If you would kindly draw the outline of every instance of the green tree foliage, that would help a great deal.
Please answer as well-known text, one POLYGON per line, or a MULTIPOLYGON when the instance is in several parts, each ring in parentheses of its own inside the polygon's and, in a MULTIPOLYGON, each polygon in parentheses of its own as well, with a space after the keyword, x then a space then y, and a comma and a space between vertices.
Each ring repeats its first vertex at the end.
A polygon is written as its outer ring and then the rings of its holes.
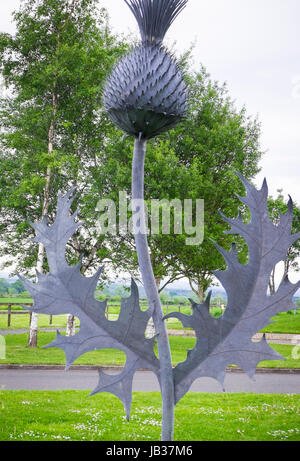
POLYGON ((13 294, 20 294, 25 292, 25 288, 20 280, 17 280, 13 282, 4 278, 0 278, 0 295, 5 296, 13 294))
MULTIPOLYGON (((37 246, 31 243, 32 231, 26 219, 34 221, 40 218, 45 210, 45 203, 51 220, 52 211, 55 204, 58 189, 64 191, 76 184, 81 194, 83 206, 90 201, 91 184, 98 166, 97 154, 102 151, 106 141, 106 133, 111 127, 101 108, 102 90, 107 73, 116 59, 126 48, 110 33, 105 10, 99 9, 97 0, 25 0, 14 17, 17 32, 14 36, 0 34, 0 70, 10 93, 0 100, 0 166, 1 254, 10 255, 5 265, 10 265, 12 259, 16 257, 17 269, 22 270, 35 266, 37 258, 37 246)), ((93 254, 95 239, 92 231, 86 235, 86 255, 93 254)), ((82 249, 76 238, 72 243, 77 258, 82 249)))
POLYGON ((114 296, 124 297, 128 297, 130 293, 130 288, 125 286, 117 286, 114 290, 114 296))
POLYGON ((164 304, 165 304, 171 301, 171 297, 169 292, 165 290, 163 291, 161 291, 160 295, 160 299, 163 305, 164 304))
POLYGON ((9 289, 10 285, 7 281, 6 279, 2 278, 0 278, 0 295, 7 294, 9 289))
POLYGON ((16 293, 19 294, 24 292, 25 290, 25 289, 21 281, 19 280, 17 280, 11 284, 10 287, 11 289, 15 290, 16 293))

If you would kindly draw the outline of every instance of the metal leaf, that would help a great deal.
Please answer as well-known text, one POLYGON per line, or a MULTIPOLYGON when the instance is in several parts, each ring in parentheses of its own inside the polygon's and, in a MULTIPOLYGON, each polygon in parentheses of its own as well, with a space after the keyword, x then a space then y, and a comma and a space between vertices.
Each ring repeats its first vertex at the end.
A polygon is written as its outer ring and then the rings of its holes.
POLYGON ((138 287, 132 279, 130 298, 122 299, 120 314, 117 321, 109 321, 105 316, 106 302, 100 302, 93 297, 102 269, 101 267, 94 276, 88 278, 81 275, 81 262, 75 266, 68 266, 65 257, 65 249, 68 241, 81 224, 74 221, 77 213, 70 215, 70 208, 74 198, 70 198, 74 190, 72 190, 64 197, 58 196, 57 216, 53 224, 49 227, 47 219, 33 225, 36 232, 35 241, 43 243, 45 247, 50 270, 49 274, 38 274, 38 282, 34 283, 19 275, 25 287, 33 297, 35 303, 30 309, 34 312, 52 315, 71 314, 79 318, 80 322, 80 332, 74 336, 66 337, 58 332, 55 340, 46 347, 59 347, 65 352, 67 370, 78 357, 87 352, 100 349, 118 349, 123 351, 127 357, 126 366, 117 380, 100 371, 100 383, 93 393, 108 391, 118 396, 124 404, 128 418, 130 413, 132 380, 135 372, 140 367, 152 370, 159 377, 159 362, 153 350, 154 340, 145 338, 145 331, 151 315, 148 311, 141 311, 139 304, 138 287))
POLYGON ((225 288, 228 298, 227 310, 220 318, 212 318, 209 312, 209 299, 203 304, 192 304, 193 312, 191 316, 178 313, 170 313, 165 318, 176 317, 186 326, 194 328, 197 340, 194 349, 188 353, 187 361, 177 365, 174 371, 176 402, 180 400, 189 389, 194 380, 201 377, 211 377, 219 381, 223 386, 227 365, 235 364, 245 371, 249 377, 253 378, 258 363, 265 360, 284 359, 267 344, 265 337, 259 342, 252 342, 252 337, 269 323, 271 318, 280 312, 287 311, 293 307, 293 296, 300 286, 300 282, 294 285, 287 279, 283 280, 275 294, 268 296, 268 284, 271 272, 275 265, 286 258, 289 248, 300 236, 291 234, 293 215, 293 207, 290 201, 287 213, 281 216, 280 223, 276 226, 270 219, 267 206, 268 190, 265 180, 261 190, 257 190, 239 174, 248 194, 240 199, 249 209, 251 213, 251 222, 245 225, 240 216, 236 219, 222 218, 232 226, 229 233, 241 235, 247 241, 249 256, 248 263, 244 265, 239 263, 235 246, 228 252, 216 245, 223 256, 228 266, 226 271, 217 271, 215 275, 225 288))

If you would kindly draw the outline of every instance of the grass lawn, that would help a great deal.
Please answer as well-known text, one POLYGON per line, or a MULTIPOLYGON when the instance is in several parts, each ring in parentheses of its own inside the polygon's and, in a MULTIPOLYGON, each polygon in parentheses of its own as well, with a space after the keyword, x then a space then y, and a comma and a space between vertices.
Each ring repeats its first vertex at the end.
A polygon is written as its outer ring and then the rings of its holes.
POLYGON ((275 333, 296 334, 300 334, 300 311, 298 310, 296 314, 288 313, 281 313, 272 319, 273 323, 264 328, 261 332, 270 333, 275 333))
MULTIPOLYGON (((260 331, 266 333, 289 334, 300 334, 300 313, 299 308, 296 314, 287 312, 281 313, 271 319, 272 323, 260 331)), ((170 329, 182 329, 182 324, 178 320, 174 319, 167 319, 167 327, 170 329)), ((182 311, 189 314, 188 308, 184 308, 182 311)), ((216 310, 216 316, 218 316, 218 312, 216 310)))
POLYGON ((28 303, 33 302, 33 300, 30 296, 25 298, 26 297, 15 297, 11 296, 13 297, 0 297, 0 303, 21 303, 23 302, 28 303))
MULTIPOLYGON (((161 399, 159 393, 134 393, 133 397, 131 421, 127 423, 121 402, 115 397, 109 394, 101 394, 88 398, 89 393, 85 391, 8 391, 1 390, 0 395, 0 441, 85 441, 159 441, 161 429, 161 399)), ((210 394, 189 393, 178 404, 176 408, 174 441, 300 441, 300 395, 210 394)))
MULTIPOLYGON (((64 352, 57 348, 45 349, 41 347, 50 343, 55 337, 55 332, 39 332, 38 339, 38 349, 27 348, 28 334, 12 335, 5 336, 6 346, 6 360, 0 360, 0 364, 10 363, 11 364, 65 364, 65 357, 64 352)), ((103 350, 101 351, 93 351, 85 354, 77 359, 73 364, 84 365, 123 365, 125 362, 125 355, 122 351, 114 350, 103 350)), ((285 358, 285 361, 269 361, 260 363, 258 367, 271 368, 300 368, 300 359, 299 354, 292 354, 295 346, 271 344, 271 346, 285 358)), ((170 341, 173 365, 186 360, 187 349, 193 349, 195 342, 195 338, 187 337, 177 337, 171 336, 170 341)))

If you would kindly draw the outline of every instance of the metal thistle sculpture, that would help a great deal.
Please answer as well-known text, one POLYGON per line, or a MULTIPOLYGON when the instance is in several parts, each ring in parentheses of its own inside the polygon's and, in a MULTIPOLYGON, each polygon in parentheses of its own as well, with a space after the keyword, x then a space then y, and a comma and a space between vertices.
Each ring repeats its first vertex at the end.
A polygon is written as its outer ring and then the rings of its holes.
MULTIPOLYGON (((292 236, 293 205, 291 200, 286 214, 282 215, 277 226, 269 218, 267 205, 268 191, 266 180, 258 191, 241 176, 247 195, 239 199, 250 209, 251 223, 244 223, 241 214, 235 219, 222 218, 232 227, 230 233, 240 235, 247 241, 249 253, 248 263, 244 265, 239 264, 235 244, 229 253, 217 245, 228 266, 227 270, 214 273, 228 294, 228 306, 222 317, 215 319, 209 315, 210 294, 204 304, 192 303, 193 312, 191 316, 178 313, 163 315, 150 260, 146 234, 134 227, 138 258, 149 305, 147 312, 140 311, 137 285, 133 281, 129 298, 122 300, 120 315, 117 322, 109 321, 105 315, 106 303, 98 301, 93 297, 102 268, 93 277, 87 278, 81 275, 81 260, 77 266, 68 266, 65 257, 66 244, 81 224, 75 221, 77 213, 70 214, 73 190, 64 196, 59 195, 56 220, 50 226, 46 217, 40 223, 32 224, 36 232, 35 241, 45 245, 50 270, 49 274, 38 274, 38 283, 33 283, 19 276, 34 299, 32 311, 47 314, 72 314, 80 319, 80 332, 70 338, 57 334, 56 339, 47 347, 59 347, 66 353, 67 369, 80 355, 95 349, 119 349, 125 352, 127 359, 125 367, 119 375, 108 375, 99 369, 99 383, 93 393, 110 392, 123 401, 128 419, 130 415, 133 376, 138 368, 147 368, 155 373, 160 383, 162 396, 162 441, 171 441, 173 436, 175 404, 187 393, 194 380, 203 376, 215 378, 223 385, 227 365, 236 364, 252 378, 259 361, 284 359, 271 349, 264 338, 259 342, 253 342, 251 337, 269 323, 271 318, 279 312, 291 309, 293 305, 292 299, 300 284, 291 284, 288 279, 283 281, 274 295, 267 295, 269 277, 274 266, 286 258, 287 252, 293 242, 300 238, 300 233, 292 236), (197 340, 194 349, 188 351, 187 359, 173 369, 165 320, 171 317, 179 319, 185 327, 192 327, 195 331, 197 340), (146 325, 152 316, 154 321, 159 355, 159 360, 153 351, 155 339, 145 339, 146 325)), ((105 104, 111 116, 120 127, 135 137, 132 174, 132 199, 144 199, 144 162, 146 151, 146 140, 172 126, 182 118, 186 104, 185 87, 180 75, 173 76, 177 71, 176 65, 161 45, 164 34, 172 21, 185 5, 187 1, 173 0, 125 0, 134 13, 140 26, 143 44, 134 51, 131 57, 124 58, 116 68, 108 83, 105 95, 105 104), (112 96, 114 92, 123 96, 120 100, 112 96)))
MULTIPOLYGON (((136 18, 141 33, 142 43, 132 53, 121 60, 112 73, 108 81, 104 94, 104 104, 110 116, 117 126, 130 135, 135 136, 135 142, 132 166, 132 200, 143 203, 144 197, 144 166, 147 140, 175 126, 185 115, 187 107, 187 92, 183 77, 175 61, 161 44, 167 31, 174 20, 186 5, 187 0, 125 0, 136 18)), ((174 392, 173 373, 168 335, 163 316, 162 307, 157 289, 150 259, 146 233, 140 231, 135 221, 134 229, 136 249, 144 286, 147 295, 149 307, 149 314, 152 318, 155 326, 160 363, 160 380, 162 396, 162 412, 163 416, 162 433, 162 440, 172 440, 174 424, 174 392)), ((143 204, 139 210, 142 222, 145 222, 145 212, 143 204)))

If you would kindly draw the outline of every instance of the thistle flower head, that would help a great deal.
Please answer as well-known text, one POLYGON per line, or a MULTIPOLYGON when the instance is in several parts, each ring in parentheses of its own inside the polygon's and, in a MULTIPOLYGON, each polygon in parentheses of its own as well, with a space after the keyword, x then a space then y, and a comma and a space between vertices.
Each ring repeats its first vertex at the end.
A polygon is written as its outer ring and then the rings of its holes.
POLYGON ((122 58, 114 69, 107 82, 104 94, 104 105, 111 119, 117 126, 130 135, 147 139, 151 138, 175 126, 185 116, 187 107, 187 92, 182 73, 173 57, 163 47, 162 42, 167 31, 174 20, 185 6, 188 0, 125 0, 138 22, 142 40, 142 44, 134 49, 132 53, 122 58))

